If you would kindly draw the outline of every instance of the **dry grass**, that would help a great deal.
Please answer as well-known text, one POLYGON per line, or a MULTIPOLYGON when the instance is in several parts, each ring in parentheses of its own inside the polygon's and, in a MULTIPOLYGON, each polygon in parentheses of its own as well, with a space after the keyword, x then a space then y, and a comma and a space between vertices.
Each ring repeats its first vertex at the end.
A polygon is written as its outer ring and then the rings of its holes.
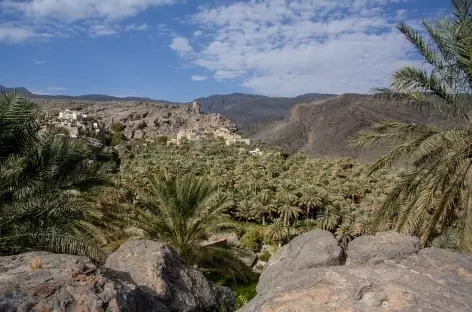
POLYGON ((34 258, 31 262, 30 267, 32 271, 37 270, 42 268, 43 264, 42 258, 34 258))

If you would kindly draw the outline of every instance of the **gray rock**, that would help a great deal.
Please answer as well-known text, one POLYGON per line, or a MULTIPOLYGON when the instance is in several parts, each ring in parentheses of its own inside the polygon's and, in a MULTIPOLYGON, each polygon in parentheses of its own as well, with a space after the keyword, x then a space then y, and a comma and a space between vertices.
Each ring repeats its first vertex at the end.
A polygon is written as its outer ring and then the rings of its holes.
POLYGON ((167 308, 159 302, 146 298, 146 295, 132 284, 123 283, 118 280, 113 280, 102 274, 92 262, 86 258, 68 255, 60 255, 42 252, 32 252, 14 256, 0 257, 0 311, 10 312, 33 311, 64 311, 71 312, 94 311, 125 312, 138 311, 170 312, 167 308))
MULTIPOLYGON (((366 238, 369 247, 363 249, 369 257, 352 257, 350 265, 312 268, 297 270, 284 274, 284 279, 276 283, 266 283, 258 289, 258 295, 238 312, 298 312, 313 311, 322 312, 335 311, 364 312, 415 311, 442 312, 446 311, 461 312, 472 311, 472 298, 470 294, 472 287, 472 256, 434 248, 428 248, 416 252, 417 239, 409 236, 386 234, 366 238), (381 250, 383 255, 377 257, 373 256, 375 252, 373 247, 382 241, 394 247, 381 250), (400 245, 404 246, 405 250, 401 251, 400 245)), ((361 240, 349 245, 351 255, 360 255, 356 248, 364 248, 361 240)), ((317 235, 312 235, 312 239, 317 239, 317 235)), ((316 259, 318 255, 312 255, 316 259)))
POLYGON ((265 266, 256 289, 258 293, 263 291, 267 287, 269 283, 277 283, 277 279, 284 279, 283 275, 288 273, 312 268, 339 265, 341 264, 342 250, 332 233, 328 231, 318 230, 314 230, 296 237, 289 243, 278 250, 269 260, 265 266))
POLYGON ((385 260, 400 260, 419 251, 420 247, 420 242, 417 237, 400 235, 394 232, 383 232, 376 235, 367 235, 358 237, 349 243, 347 253, 346 265, 374 265, 385 260))
POLYGON ((218 309, 222 305, 230 309, 234 306, 234 296, 229 289, 222 287, 217 287, 206 279, 201 272, 185 267, 180 256, 170 247, 166 244, 152 241, 137 240, 125 243, 115 252, 108 257, 105 266, 119 275, 124 273, 128 274, 130 279, 143 291, 161 301, 172 311, 186 312, 218 309))

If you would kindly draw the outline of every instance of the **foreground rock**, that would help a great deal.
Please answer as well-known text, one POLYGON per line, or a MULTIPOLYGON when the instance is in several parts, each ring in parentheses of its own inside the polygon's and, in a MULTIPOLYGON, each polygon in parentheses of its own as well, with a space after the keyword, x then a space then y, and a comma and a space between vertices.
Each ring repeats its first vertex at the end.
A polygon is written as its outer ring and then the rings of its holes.
MULTIPOLYGON (((249 312, 348 311, 352 312, 375 311, 450 311, 459 312, 472 311, 472 298, 470 294, 472 287, 472 256, 433 248, 418 250, 418 240, 413 237, 384 233, 375 236, 366 236, 358 238, 349 244, 347 253, 348 257, 346 261, 349 265, 308 268, 303 266, 288 273, 272 269, 272 276, 282 275, 284 279, 278 279, 274 282, 263 281, 263 287, 258 286, 258 295, 238 312, 249 312)), ((298 254, 309 254, 295 241, 296 248, 290 247, 291 243, 282 251, 284 259, 299 259, 298 254)), ((310 233, 313 240, 325 240, 329 233, 317 231, 310 233)), ((317 259, 319 253, 325 252, 321 250, 312 254, 312 259, 317 259)), ((294 262, 291 268, 298 268, 294 262)), ((303 262, 310 262, 305 257, 303 262)), ((276 253, 277 258, 282 257, 276 253)))
POLYGON ((178 312, 201 311, 219 311, 222 306, 229 311, 234 305, 233 293, 227 288, 216 286, 208 281, 200 272, 184 266, 180 257, 175 251, 165 244, 149 241, 132 241, 125 244, 108 258, 106 263, 107 267, 100 268, 84 257, 36 252, 7 257, 0 257, 0 312, 23 311, 50 312, 54 311, 100 312, 104 311, 111 312, 178 312))
POLYGON ((207 280, 200 271, 186 268, 178 254, 166 244, 152 241, 137 240, 125 243, 115 252, 108 257, 105 265, 111 272, 115 272, 113 277, 131 280, 151 297, 164 303, 172 311, 196 311, 197 309, 210 311, 217 310, 222 306, 234 307, 234 296, 229 288, 217 286, 207 280), (127 273, 123 277, 123 272, 127 273))
POLYGON ((313 268, 339 265, 341 264, 342 250, 338 245, 337 241, 330 232, 321 230, 315 230, 296 237, 288 244, 279 249, 270 259, 264 269, 260 277, 257 287, 257 291, 261 292, 266 288, 269 283, 279 283, 278 279, 285 279, 284 275, 291 272, 313 268))

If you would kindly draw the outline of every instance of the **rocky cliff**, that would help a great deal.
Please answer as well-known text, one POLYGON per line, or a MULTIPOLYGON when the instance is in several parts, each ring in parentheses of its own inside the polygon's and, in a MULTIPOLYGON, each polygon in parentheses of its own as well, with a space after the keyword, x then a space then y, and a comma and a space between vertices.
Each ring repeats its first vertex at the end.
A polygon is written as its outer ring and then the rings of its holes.
POLYGON ((398 311, 459 312, 472 311, 472 298, 470 294, 472 287, 472 256, 434 248, 420 249, 419 240, 415 237, 401 235, 394 233, 380 233, 374 236, 362 236, 351 242, 345 252, 338 246, 336 240, 330 232, 316 230, 297 237, 272 256, 264 270, 257 288, 258 295, 238 312, 303 312, 308 311, 379 312, 398 311))
POLYGON ((406 104, 388 104, 380 102, 368 95, 350 94, 345 94, 318 101, 314 101, 295 105, 291 108, 289 116, 283 120, 272 123, 254 134, 249 138, 264 142, 270 145, 281 146, 289 153, 300 151, 319 156, 347 157, 357 157, 362 160, 371 161, 377 158, 386 149, 351 149, 347 148, 348 140, 360 131, 368 129, 375 121, 386 120, 401 122, 410 122, 420 124, 450 124, 454 121, 448 121, 442 115, 436 114, 432 115, 406 104))
POLYGON ((100 267, 83 257, 37 252, 27 253, 15 256, 0 257, 0 311, 5 312, 51 312, 55 311, 72 312, 161 312, 226 311, 232 311, 234 304, 233 294, 228 288, 217 286, 208 281, 201 272, 184 266, 179 255, 166 244, 150 241, 130 241, 121 246, 117 251, 109 256, 104 266, 100 267))
POLYGON ((114 123, 121 123, 124 127, 123 131, 127 138, 132 139, 142 139, 151 138, 157 136, 175 136, 180 129, 191 129, 202 132, 209 131, 213 131, 222 127, 229 128, 235 128, 234 124, 228 119, 219 114, 206 114, 201 112, 199 105, 189 104, 168 104, 152 102, 134 101, 122 101, 100 102, 72 100, 67 100, 35 99, 34 101, 51 114, 55 114, 59 111, 66 108, 86 113, 99 119, 108 126, 114 123))

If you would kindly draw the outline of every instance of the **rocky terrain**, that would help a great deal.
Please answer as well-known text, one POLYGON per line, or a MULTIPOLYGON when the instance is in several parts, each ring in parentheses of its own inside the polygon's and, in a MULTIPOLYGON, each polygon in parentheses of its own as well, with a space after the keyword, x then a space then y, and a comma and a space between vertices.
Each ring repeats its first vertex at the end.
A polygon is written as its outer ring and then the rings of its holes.
POLYGON ((235 127, 231 120, 224 117, 220 114, 206 114, 201 112, 199 107, 192 104, 179 105, 167 104, 153 102, 131 101, 118 101, 104 102, 73 100, 54 99, 32 99, 36 102, 45 110, 52 114, 57 114, 58 111, 66 108, 79 111, 94 116, 109 126, 114 123, 121 123, 124 127, 124 133, 128 139, 143 139, 152 138, 158 136, 166 136, 170 137, 175 136, 180 129, 192 129, 196 131, 212 131, 224 127, 230 129, 234 129, 235 127))
MULTIPOLYGON (((221 114, 230 119, 235 123, 237 127, 246 133, 251 133, 270 122, 282 119, 287 116, 290 109, 294 104, 307 102, 335 96, 331 94, 322 94, 310 93, 291 98, 287 97, 272 97, 248 94, 235 93, 226 95, 213 95, 196 99, 196 101, 200 103, 202 112, 209 113, 221 114)), ((155 104, 158 103, 173 106, 191 104, 189 103, 180 103, 163 100, 154 100, 149 98, 137 97, 127 97, 123 98, 99 94, 93 94, 77 96, 57 95, 42 95, 34 94, 25 88, 21 87, 15 88, 8 88, 0 85, 0 92, 10 92, 16 89, 20 93, 30 98, 34 98, 50 105, 55 106, 62 103, 99 102, 111 102, 115 103, 132 102, 143 102, 155 104)))
MULTIPOLYGON (((257 296, 237 312, 287 312, 320 311, 381 312, 396 311, 461 312, 472 311, 472 256, 434 248, 421 249, 418 238, 390 232, 379 233, 374 236, 362 236, 350 242, 347 249, 343 250, 329 231, 315 230, 297 237, 277 251, 270 259, 263 271, 257 289, 257 296)), ((184 266, 179 255, 166 244, 150 241, 139 240, 127 242, 109 256, 102 267, 83 257, 34 252, 0 258, 0 311, 69 311, 150 312, 233 311, 234 297, 229 289, 212 284, 198 271, 184 266)))
POLYGON ((449 124, 453 122, 447 120, 441 115, 430 115, 425 112, 406 104, 388 104, 380 102, 368 95, 352 94, 343 95, 322 100, 293 105, 288 116, 283 120, 271 123, 249 137, 253 140, 261 141, 270 145, 283 147, 287 153, 293 153, 299 151, 303 151, 313 155, 337 157, 355 157, 365 161, 371 161, 377 158, 386 149, 351 149, 347 147, 348 140, 360 131, 368 129, 375 121, 386 120, 402 122, 411 122, 419 124, 449 124))
POLYGON ((111 254, 103 267, 99 267, 86 258, 68 255, 60 255, 42 252, 34 252, 0 258, 0 311, 11 312, 22 311, 47 312, 53 311, 96 312, 102 311, 115 312, 121 311, 132 312, 165 312, 218 311, 231 311, 235 304, 232 292, 227 288, 214 285, 205 278, 201 272, 184 266, 179 255, 166 244, 150 241, 130 241, 121 246, 116 252, 111 254))
POLYGON ((329 311, 358 312, 414 311, 443 312, 450 311, 459 312, 472 311, 472 298, 470 294, 472 287, 472 256, 434 248, 421 249, 418 238, 394 233, 380 233, 374 236, 362 236, 352 241, 345 252, 338 246, 336 240, 329 231, 315 230, 295 238, 272 256, 264 270, 257 288, 257 296, 237 312, 282 312, 329 311))

